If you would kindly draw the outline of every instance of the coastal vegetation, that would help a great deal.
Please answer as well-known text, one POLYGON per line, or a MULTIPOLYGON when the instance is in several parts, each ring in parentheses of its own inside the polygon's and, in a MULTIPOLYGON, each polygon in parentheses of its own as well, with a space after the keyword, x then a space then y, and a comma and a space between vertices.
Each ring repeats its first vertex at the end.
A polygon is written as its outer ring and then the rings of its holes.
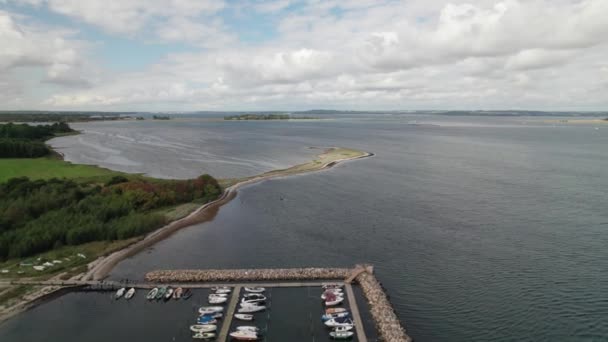
POLYGON ((65 245, 77 245, 88 242, 104 240, 109 241, 125 239, 141 235, 158 228, 166 223, 164 216, 149 212, 155 209, 195 201, 203 203, 217 198, 221 191, 217 181, 209 175, 204 175, 192 180, 179 180, 147 181, 143 179, 131 180, 121 176, 115 176, 107 183, 102 185, 88 182, 81 183, 71 179, 30 180, 25 177, 11 179, 0 185, 0 259, 26 257, 65 245))
POLYGON ((177 215, 182 215, 186 207, 190 210, 194 207, 215 199, 221 194, 221 187, 213 177, 205 175, 189 180, 163 180, 113 171, 93 166, 71 164, 51 155, 51 149, 43 143, 47 139, 59 135, 76 133, 65 123, 55 123, 51 125, 10 124, 0 125, 0 179, 0 261, 9 259, 16 260, 63 249, 67 246, 78 246, 97 241, 122 241, 137 237, 160 227, 177 215), (19 149, 14 147, 16 141, 26 147, 19 149))
POLYGON ((135 114, 128 112, 121 113, 119 112, 114 112, 110 113, 106 112, 70 112, 24 111, 0 111, 0 122, 23 122, 27 123, 38 122, 74 122, 126 120, 131 119, 130 114, 135 114))
POLYGON ((238 120, 236 121, 243 120, 293 120, 318 119, 314 117, 300 116, 292 116, 288 114, 242 114, 240 115, 234 115, 224 116, 224 120, 238 120))
POLYGON ((25 124, 16 124, 10 123, 0 125, 0 158, 31 158, 44 156, 50 154, 51 150, 44 144, 45 140, 54 136, 76 132, 70 128, 66 123, 61 122, 50 125, 39 125, 33 126, 25 124))

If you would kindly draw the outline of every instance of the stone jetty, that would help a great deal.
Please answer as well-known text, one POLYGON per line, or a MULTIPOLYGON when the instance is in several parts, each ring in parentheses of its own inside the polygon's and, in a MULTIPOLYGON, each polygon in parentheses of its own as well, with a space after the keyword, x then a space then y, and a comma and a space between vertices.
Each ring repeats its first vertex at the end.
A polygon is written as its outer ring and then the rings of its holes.
POLYGON ((347 268, 291 268, 289 269, 218 269, 196 270, 163 270, 153 271, 146 274, 145 279, 151 282, 171 283, 194 282, 231 282, 276 281, 318 280, 333 280, 338 279, 343 280, 351 274, 352 270, 347 268))
POLYGON ((409 342, 413 340, 407 335, 399 320, 382 287, 373 274, 362 272, 356 277, 356 281, 359 283, 370 306, 370 311, 375 323, 381 340, 389 342, 409 342))

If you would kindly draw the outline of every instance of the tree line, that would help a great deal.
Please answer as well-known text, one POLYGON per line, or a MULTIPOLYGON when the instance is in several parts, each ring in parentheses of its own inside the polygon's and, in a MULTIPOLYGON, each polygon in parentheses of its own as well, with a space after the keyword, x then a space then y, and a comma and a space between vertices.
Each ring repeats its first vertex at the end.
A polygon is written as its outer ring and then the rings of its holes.
POLYGON ((0 125, 0 158, 31 158, 45 156, 51 152, 49 148, 44 144, 45 140, 51 138, 57 134, 74 132, 67 123, 62 122, 49 125, 38 125, 16 124, 10 123, 0 125))
POLYGON ((121 176, 115 177, 105 184, 81 183, 66 179, 32 180, 25 177, 11 179, 0 185, 0 261, 9 258, 26 257, 65 245, 76 245, 92 241, 124 239, 144 234, 160 227, 166 223, 163 215, 153 212, 154 209, 193 201, 202 203, 216 199, 221 194, 221 189, 216 180, 207 174, 191 180, 152 180, 140 179, 130 180, 121 176))

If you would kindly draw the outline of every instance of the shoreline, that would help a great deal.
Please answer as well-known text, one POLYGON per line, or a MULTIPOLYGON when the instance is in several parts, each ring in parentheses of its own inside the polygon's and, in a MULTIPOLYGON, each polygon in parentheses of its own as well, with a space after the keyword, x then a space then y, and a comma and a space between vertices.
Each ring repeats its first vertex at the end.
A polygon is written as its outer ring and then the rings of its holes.
MULTIPOLYGON (((359 151, 360 155, 332 160, 305 170, 298 170, 297 167, 305 164, 297 165, 293 167, 281 170, 274 170, 241 180, 225 188, 220 197, 213 201, 204 204, 183 218, 173 221, 158 229, 146 235, 141 239, 125 247, 106 256, 101 257, 87 264, 88 270, 72 277, 71 279, 90 280, 100 280, 106 278, 115 266, 122 261, 139 253, 159 242, 169 237, 176 232, 187 227, 212 220, 223 205, 228 203, 238 195, 237 190, 242 187, 262 182, 266 180, 306 174, 323 171, 345 162, 374 156, 374 153, 359 151)), ((59 292, 69 288, 63 287, 43 287, 31 293, 25 298, 8 307, 0 316, 0 324, 20 313, 38 305, 59 292)), ((324 154, 329 151, 339 149, 336 147, 327 148, 324 154)))
POLYGON ((238 189, 244 186, 253 184, 270 179, 290 176, 300 174, 305 174, 329 169, 343 162, 369 157, 375 154, 367 152, 362 152, 363 154, 359 156, 338 159, 327 162, 316 168, 311 170, 297 173, 289 173, 288 169, 277 171, 272 171, 240 181, 226 188, 220 197, 214 201, 205 204, 186 216, 170 223, 145 236, 144 238, 125 248, 100 259, 95 260, 89 264, 93 266, 84 274, 79 278, 83 280, 99 280, 104 279, 119 262, 127 258, 135 255, 147 248, 167 238, 171 235, 179 230, 190 226, 208 221, 214 217, 221 206, 228 203, 236 197, 238 189))

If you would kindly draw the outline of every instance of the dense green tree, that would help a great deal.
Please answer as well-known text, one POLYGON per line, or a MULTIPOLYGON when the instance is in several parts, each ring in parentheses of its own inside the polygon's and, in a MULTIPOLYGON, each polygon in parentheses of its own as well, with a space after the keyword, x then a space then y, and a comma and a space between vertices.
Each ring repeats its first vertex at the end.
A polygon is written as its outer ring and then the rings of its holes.
POLYGON ((80 244, 93 241, 123 239, 145 234, 165 224, 164 216, 151 213, 153 209, 194 201, 211 201, 219 196, 221 189, 216 180, 207 174, 193 180, 161 180, 147 181, 141 180, 125 181, 121 179, 119 183, 101 186, 94 184, 79 183, 65 179, 36 180, 32 181, 24 177, 11 179, 0 185, 0 260, 10 257, 23 257, 46 251, 59 246, 80 244))

